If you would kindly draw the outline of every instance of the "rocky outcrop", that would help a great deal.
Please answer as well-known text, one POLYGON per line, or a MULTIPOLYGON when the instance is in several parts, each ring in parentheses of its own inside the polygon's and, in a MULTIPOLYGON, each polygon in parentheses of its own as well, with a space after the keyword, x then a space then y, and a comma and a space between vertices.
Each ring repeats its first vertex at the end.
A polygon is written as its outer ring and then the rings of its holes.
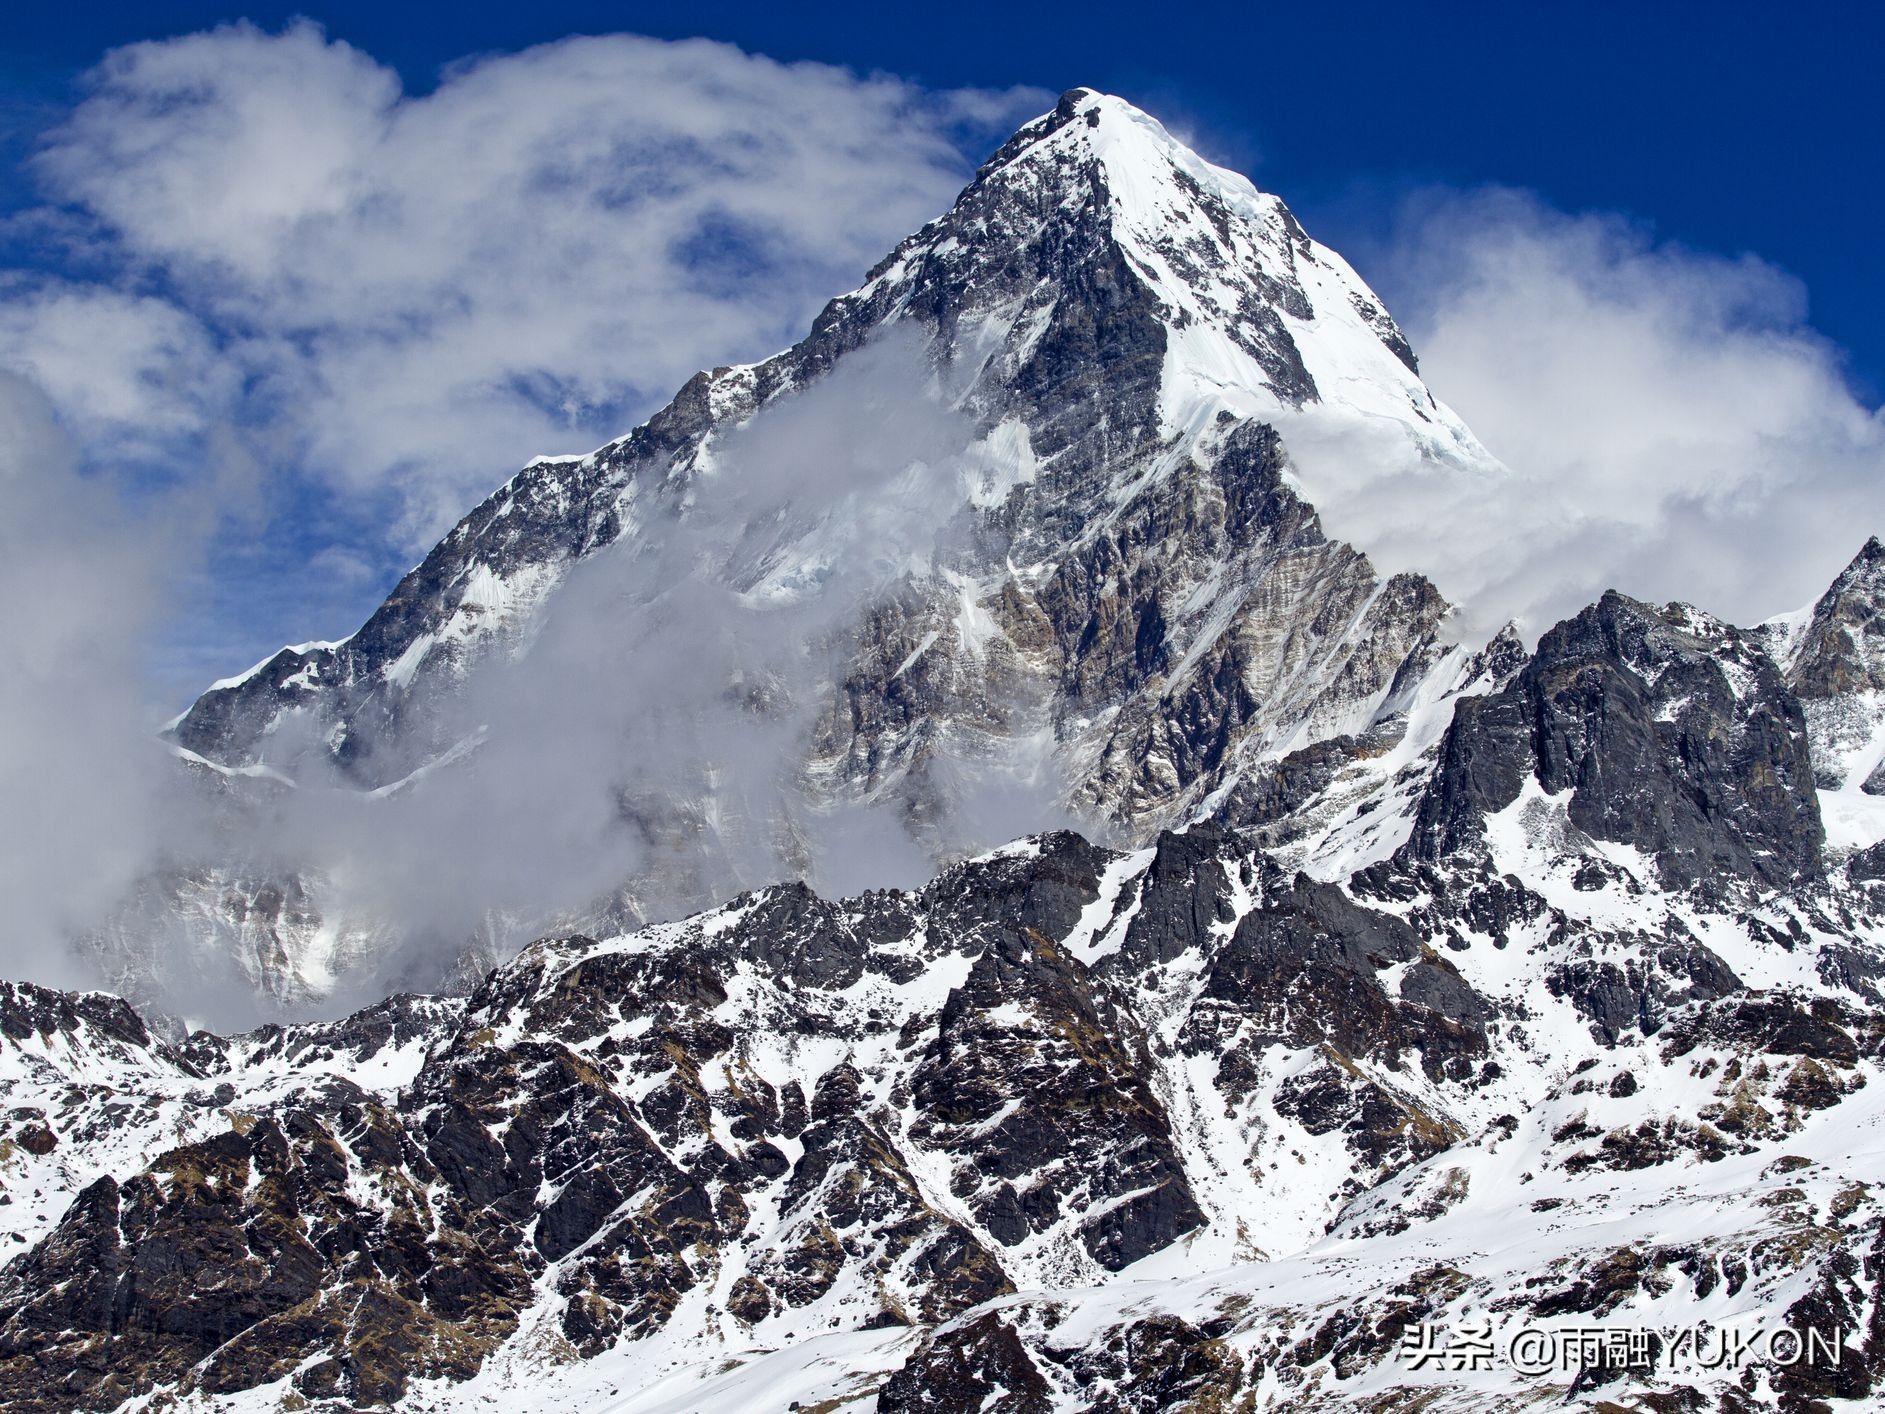
MULTIPOLYGON (((302 1399, 373 1406, 538 1368, 554 1383, 589 1367, 628 1371, 651 1342, 752 1353, 844 1333, 903 1342, 844 1378, 888 1407, 1219 1408, 1268 1378, 1309 1404, 1340 1404, 1347 1381, 1380 1377, 1407 1322, 1445 1319, 1472 1291, 1549 1315, 1603 1313, 1629 1294, 1754 1261, 1727 1217, 1706 1256, 1584 1250, 1572 1222, 1546 1271, 1501 1275, 1473 1256, 1476 1227, 1580 1210, 1603 1232, 1622 1176, 1704 1203, 1681 1176, 1695 1165, 1750 1164, 1748 1196, 1845 1311, 1856 1297, 1840 1273, 1876 1207, 1815 1118, 1864 1103, 1885 1048, 1865 968, 1885 927, 1863 885, 1807 878, 1767 896, 1757 867, 1731 892, 1686 887, 1679 835, 1638 836, 1636 857, 1589 852, 1608 821, 1699 817, 1605 815, 1613 764, 1647 739, 1661 744, 1638 783, 1739 793, 1741 808, 1700 817, 1753 859, 1772 719, 1791 720, 1732 633, 1610 600, 1548 640, 1492 702, 1526 704, 1538 731, 1493 737, 1483 710, 1439 754, 1475 767, 1591 760, 1566 779, 1600 794, 1587 824, 1535 837, 1520 879, 1471 852, 1390 859, 1341 884, 1280 868, 1253 833, 1201 827, 1122 854, 1067 832, 1034 837, 948 871, 923 889, 828 901, 801 884, 767 888, 677 925, 538 941, 460 1001, 401 996, 344 1020, 164 1043, 122 1002, 20 987, 0 991, 0 1070, 9 1120, 0 1152, 0 1211, 18 1225, 20 1254, 0 1273, 0 1397, 19 1409, 107 1408, 149 1392, 219 1396, 281 1384, 302 1399), (1279 1295, 1237 1255, 1283 1255, 1330 1231, 1370 1242, 1451 1223, 1461 1264, 1440 1277, 1342 1259, 1401 1325, 1358 1324, 1354 1277, 1279 1295), (1185 1253, 1213 1254, 1221 1276, 1169 1311, 1103 1308, 1117 1276, 1203 1268, 1185 1253)), ((1865 1357, 1832 1380, 1855 1390, 1875 1375, 1865 1357)), ((1503 796, 1458 794, 1463 801, 1497 821, 1503 796)))
POLYGON ((910 1136, 926 1148, 949 1157, 952 1191, 997 1241, 1012 1248, 1073 1218, 1074 1235, 1099 1266, 1114 1271, 1163 1248, 1205 1222, 1178 1157, 1167 1114, 1150 1087, 1152 1064, 1136 1027, 1050 935, 1026 926, 999 932, 946 1003, 938 1019, 936 1034, 911 1076, 911 1097, 919 1112, 910 1136))
POLYGON ((1662 882, 1676 887, 1745 880, 1780 888, 1815 878, 1821 871, 1823 840, 1803 713, 1770 658, 1741 632, 1684 605, 1655 608, 1614 593, 1543 635, 1531 660, 1506 689, 1459 704, 1417 816, 1409 848, 1413 858, 1436 861, 1479 844, 1486 820, 1514 805, 1530 781, 1549 797, 1568 792, 1568 823, 1595 839, 1634 847, 1655 860, 1662 882))

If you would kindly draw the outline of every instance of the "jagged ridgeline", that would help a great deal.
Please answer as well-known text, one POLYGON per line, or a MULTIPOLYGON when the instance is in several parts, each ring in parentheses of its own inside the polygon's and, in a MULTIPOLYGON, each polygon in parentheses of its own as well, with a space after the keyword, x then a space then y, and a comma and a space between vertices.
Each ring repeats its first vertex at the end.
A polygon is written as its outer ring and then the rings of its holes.
POLYGON ((1291 428, 1364 422, 1440 473, 1498 471, 1419 380, 1413 354, 1377 300, 1273 198, 1204 163, 1121 101, 1077 90, 1003 146, 960 197, 775 360, 701 375, 645 427, 587 457, 535 462, 458 526, 351 640, 290 650, 206 694, 172 729, 194 778, 229 811, 232 852, 158 879, 97 946, 129 986, 156 987, 179 957, 301 1005, 411 962, 409 915, 335 912, 339 884, 316 858, 233 849, 315 799, 407 826, 524 780, 546 733, 585 759, 550 782, 572 812, 583 780, 642 838, 610 895, 447 996, 397 995, 343 1020, 187 1035, 110 996, 0 986, 1 1213, 16 1253, 0 1273, 0 1401, 15 1409, 1214 1410, 1870 1407, 1885 1390, 1885 1223, 1875 1186, 1885 1099, 1885 708, 1877 541, 1811 607, 1752 629, 1611 593, 1537 639, 1450 644, 1438 591, 1327 537, 1288 458, 1291 428), (1460 1371, 1401 1358, 1410 1331, 1524 1326, 1674 1330, 1701 1320, 1838 1339, 1830 1359, 1704 1363, 1661 1336, 1641 1364, 1460 1371), (833 887, 842 859, 888 860, 882 834, 946 863, 909 888, 833 887), (581 686, 624 693, 627 718, 588 710, 581 686), (638 653, 649 688, 595 663, 638 653), (735 761, 777 768, 732 791, 735 761), (977 838, 1032 810, 1013 842, 977 838))

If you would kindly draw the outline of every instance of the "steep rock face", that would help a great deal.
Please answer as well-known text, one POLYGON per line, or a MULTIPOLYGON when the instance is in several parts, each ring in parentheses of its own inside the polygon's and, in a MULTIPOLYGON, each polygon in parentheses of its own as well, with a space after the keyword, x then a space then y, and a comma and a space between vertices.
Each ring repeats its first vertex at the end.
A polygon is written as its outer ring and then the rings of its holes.
MULTIPOLYGON (((0 989, 1 1197, 21 1252, 0 1273, 0 1397, 22 1408, 110 1407, 151 1391, 200 1399, 266 1388, 362 1404, 463 1396, 580 1404, 596 1382, 699 1389, 701 1403, 769 1387, 777 1351, 851 1340, 793 1386, 817 1400, 876 1396, 889 1407, 1155 1408, 1271 1390, 1283 1407, 1340 1407, 1426 1386, 1391 1362, 1403 1328, 1491 1311, 1575 1322, 1636 1302, 1691 1303, 1732 1282, 1746 1309, 1873 1323, 1877 1300, 1851 1278, 1881 1241, 1878 1204, 1846 1137, 1885 1101, 1885 895, 1862 864, 1824 871, 1801 709, 1769 657, 1740 633, 1681 605, 1659 610, 1613 595, 1547 634, 1527 659, 1507 640, 1421 670, 1428 687, 1382 701, 1408 723, 1383 765, 1327 786, 1335 838, 1400 812, 1405 842, 1338 880, 1282 866, 1259 830, 1204 825, 1119 853, 1067 832, 1031 837, 946 871, 924 889, 829 901, 802 884, 768 887, 690 919, 614 935, 541 939, 456 1002, 399 996, 344 1021, 164 1044, 122 1002, 22 988, 0 989), (1645 1213, 1664 1231, 1673 1207, 1688 1241, 1619 1238, 1645 1213)), ((1776 1389, 1868 1391, 1880 1374, 1869 1346, 1835 1369, 1770 1371, 1776 1389)), ((1663 1361, 1631 1387, 1691 1403, 1730 1375, 1663 1361)))
POLYGON ((95 1045, 103 1043, 108 1053, 131 1053, 152 1048, 156 1042, 137 1013, 117 997, 96 993, 69 994, 28 984, 0 984, 0 1034, 18 1043, 34 1036, 45 1040, 83 1036, 95 1045))
POLYGON ((914 1140, 950 1160, 951 1188, 995 1239, 1009 1248, 1030 1241, 1075 1215, 1074 1236, 1098 1265, 1114 1271, 1166 1246, 1205 1222, 1187 1181, 1164 1110, 1147 1082, 1152 1069, 1145 1036, 1047 932, 1025 927, 1001 931, 943 1007, 933 1039, 911 1077, 911 1095, 922 1116, 910 1131, 914 1140))
POLYGON ((988 506, 1003 511, 990 522, 1017 565, 1062 548, 1093 530, 1093 493, 1184 462, 1190 440, 1216 423, 1309 405, 1396 421, 1430 454, 1484 457, 1469 435, 1420 385, 1404 336, 1342 260, 1310 240, 1279 200, 1196 158, 1130 104, 1077 90, 997 152, 947 215, 906 240, 856 292, 831 302, 803 342, 766 363, 700 374, 642 428, 582 459, 540 459, 471 512, 348 641, 288 648, 241 678, 215 685, 174 727, 179 743, 224 766, 254 762, 285 711, 311 708, 337 759, 376 785, 411 767, 392 747, 431 680, 503 645, 571 564, 659 519, 665 487, 696 472, 717 436, 788 392, 811 385, 880 330, 899 321, 920 327, 943 377, 983 429, 1007 428, 1023 449, 988 506), (1007 491, 1023 490, 1021 506, 1006 505, 1007 491))
POLYGON ((1420 934, 1396 918, 1357 906, 1339 886, 1316 883, 1301 875, 1290 881, 1275 880, 1265 892, 1266 907, 1248 913, 1213 959, 1194 1007, 1190 1049, 1223 1054, 1228 1037, 1210 1023, 1228 1009, 1241 1027, 1247 1020, 1257 1027, 1240 1038, 1250 1045, 1290 1042, 1301 1048, 1335 1045, 1348 1057, 1382 1061, 1395 1068, 1412 1052, 1432 1077, 1468 1078, 1488 1045, 1483 1025, 1489 1010, 1453 966, 1424 944, 1420 934), (1384 992, 1375 974, 1390 967, 1399 972, 1398 997, 1384 992))
POLYGON ((1817 603, 1797 638, 1786 645, 1788 678, 1802 698, 1820 699, 1858 690, 1885 690, 1885 661, 1880 661, 1878 640, 1885 627, 1880 621, 1881 599, 1885 594, 1885 546, 1873 536, 1817 603))
POLYGON ((1437 773, 1421 802, 1410 846, 1415 858, 1438 860, 1478 842, 1486 820, 1514 805, 1529 786, 1549 797, 1569 791, 1568 822, 1596 839, 1635 847, 1654 858, 1663 881, 1678 886, 1744 879, 1780 888, 1820 873, 1823 832, 1813 791, 1804 715, 1769 657, 1737 630, 1680 604, 1657 609, 1610 592, 1596 605, 1544 634, 1531 661, 1503 691, 1461 703, 1440 749, 1437 773))
POLYGON ((1874 536, 1816 603, 1801 611, 1771 620, 1754 629, 1782 669, 1805 709, 1819 787, 1831 791, 1854 789, 1873 795, 1885 793, 1885 605, 1885 546, 1874 536))

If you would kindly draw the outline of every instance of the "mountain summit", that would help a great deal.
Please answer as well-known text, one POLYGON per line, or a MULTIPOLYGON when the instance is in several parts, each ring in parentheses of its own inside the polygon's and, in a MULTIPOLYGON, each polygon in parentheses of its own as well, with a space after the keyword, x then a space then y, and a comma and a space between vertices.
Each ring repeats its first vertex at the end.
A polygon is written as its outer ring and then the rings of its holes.
POLYGON ((1387 311, 1340 257, 1311 240, 1280 200, 1200 158, 1122 100, 1076 89, 1000 148, 946 214, 907 239, 854 292, 831 301, 802 342, 763 363, 702 372, 644 426, 582 458, 539 458, 470 513, 347 641, 294 647, 209 690, 173 725, 176 742, 206 767, 377 792, 456 790, 426 776, 548 778, 550 744, 604 742, 584 772, 609 772, 637 838, 612 863, 628 918, 662 916, 788 872, 839 882, 834 863, 857 834, 833 821, 884 818, 868 831, 934 863, 1058 820, 1131 834, 1184 820, 1212 793, 1236 790, 1258 763, 1397 719, 1445 653, 1436 632, 1448 606, 1418 575, 1382 580, 1362 554, 1326 536, 1289 460, 1287 428, 1342 426, 1393 456, 1484 470, 1491 459, 1420 381, 1412 351, 1387 311), (729 761, 786 759, 785 779, 753 785, 729 761), (686 661, 685 681, 649 682, 649 666, 686 661))
POLYGON ((263 759, 284 705, 334 700, 335 754, 377 785, 393 765, 366 762, 420 679, 463 669, 546 598, 569 564, 652 527, 646 503, 710 459, 714 443, 776 401, 808 388, 886 328, 915 326, 954 404, 972 416, 990 462, 1012 479, 1042 531, 1090 517, 1093 473, 1107 474, 1109 491, 1128 489, 1135 472, 1172 474, 1189 454, 1213 451, 1226 425, 1315 407, 1345 418, 1386 420, 1430 458, 1490 461, 1468 432, 1420 383, 1412 350, 1386 310, 1340 257, 1311 241, 1280 199, 1195 156, 1146 114, 1118 99, 1075 89, 996 152, 947 214, 903 242, 857 291, 832 301, 800 344, 767 362, 701 373, 644 426, 582 458, 540 458, 465 518, 358 633, 340 643, 292 647, 208 692, 174 725, 179 743, 231 768, 263 759))

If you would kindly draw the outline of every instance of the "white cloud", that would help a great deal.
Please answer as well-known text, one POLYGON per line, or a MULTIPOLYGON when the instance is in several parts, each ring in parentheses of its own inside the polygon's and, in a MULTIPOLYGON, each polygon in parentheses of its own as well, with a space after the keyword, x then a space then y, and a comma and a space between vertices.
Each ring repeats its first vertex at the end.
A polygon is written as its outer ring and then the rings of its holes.
POLYGON ((84 479, 42 393, 18 375, 0 372, 0 603, 8 607, 0 622, 0 824, 0 974, 75 986, 82 979, 65 939, 97 920, 150 862, 153 841, 182 823, 163 811, 164 751, 148 733, 148 704, 141 697, 143 639, 166 581, 167 537, 126 517, 109 487, 84 479))
POLYGON ((893 328, 808 387, 777 399, 718 447, 713 468, 686 489, 641 505, 646 531, 580 563, 547 606, 524 655, 487 657, 440 708, 444 739, 479 743, 465 758, 383 798, 329 787, 326 745, 289 727, 268 741, 268 762, 302 783, 251 825, 250 845, 330 877, 342 912, 395 923, 402 942, 376 975, 431 979, 473 937, 492 929, 506 947, 551 929, 557 916, 639 876, 649 891, 635 902, 652 916, 674 916, 754 886, 801 875, 828 891, 922 883, 947 854, 989 846, 1064 818, 1044 764, 973 758, 940 761, 953 808, 916 832, 898 799, 831 801, 803 775, 806 746, 860 616, 958 549, 969 488, 988 474, 971 422, 942 403, 924 346, 912 330, 893 328))
POLYGON ((221 366, 207 331, 185 311, 162 299, 69 282, 19 279, 0 285, 0 366, 31 379, 59 410, 67 427, 84 447, 115 447, 117 461, 152 454, 177 437, 201 436, 234 391, 233 371, 221 366))
POLYGON ((1748 623, 1814 598, 1873 531, 1885 533, 1885 418, 1860 403, 1844 380, 1838 350, 1807 326, 1805 293, 1797 281, 1750 255, 1730 260, 1659 243, 1616 215, 1560 213, 1519 192, 1430 193, 1411 207, 1389 280, 1432 389, 1455 408, 1513 475, 1466 483, 1420 467, 1385 464, 1347 443, 1305 444, 1301 457, 1331 533, 1356 540, 1390 568, 1420 568, 1467 608, 1468 629, 1482 632, 1515 615, 1532 635, 1614 587, 1644 599, 1682 599, 1748 623))
MULTIPOLYGON (((396 486, 406 499, 402 543, 419 547, 533 453, 586 448, 625 429, 702 366, 765 354, 799 336, 817 307, 949 200, 968 172, 956 139, 1001 132, 1045 100, 1039 93, 927 92, 902 81, 812 64, 785 65, 708 41, 667 42, 628 36, 577 38, 457 65, 431 94, 407 96, 392 72, 304 21, 273 35, 246 24, 115 50, 91 76, 89 94, 41 152, 37 171, 55 197, 106 228, 124 269, 154 272, 181 310, 222 334, 218 369, 244 390, 229 406, 282 463, 355 491, 396 486)), ((52 388, 84 416, 104 415, 86 390, 52 388)), ((16 310, 15 328, 37 312, 54 338, 59 310, 16 310)), ((164 390, 152 385, 146 411, 159 416, 164 390)))
MULTIPOLYGON (((37 246, 42 268, 0 272, 0 593, 21 611, 0 620, 0 797, 0 885, 9 900, 0 971, 69 984, 76 973, 58 940, 82 932, 147 869, 189 854, 206 829, 151 736, 154 639, 213 657, 199 630, 166 623, 178 588, 216 598, 279 541, 275 575, 241 597, 268 599, 297 578, 331 598, 370 594, 376 563, 422 546, 535 452, 594 446, 659 405, 697 368, 766 354, 800 336, 819 307, 953 197, 976 154, 1049 99, 1040 93, 940 92, 815 64, 784 65, 713 43, 587 37, 459 64, 418 97, 373 59, 303 23, 273 35, 246 24, 112 52, 90 77, 85 98, 44 143, 34 169, 50 204, 8 220, 15 245, 37 246), (255 523, 260 508, 319 509, 332 492, 349 507, 394 507, 379 545, 340 546, 255 523)), ((551 880, 618 878, 623 867, 609 793, 591 764, 559 802, 541 785, 543 847, 510 829, 519 862, 489 892, 540 905, 551 880)), ((493 749, 482 773, 498 777, 510 758, 493 749)))

